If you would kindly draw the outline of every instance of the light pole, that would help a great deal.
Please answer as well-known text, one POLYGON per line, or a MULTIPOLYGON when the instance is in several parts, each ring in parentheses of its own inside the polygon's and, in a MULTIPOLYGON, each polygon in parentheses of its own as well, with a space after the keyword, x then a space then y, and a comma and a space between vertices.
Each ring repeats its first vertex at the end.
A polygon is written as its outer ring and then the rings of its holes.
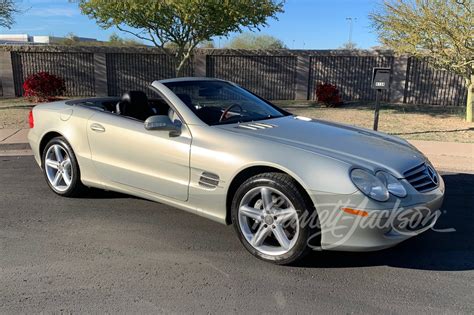
POLYGON ((356 22, 357 20, 357 18, 353 17, 346 17, 346 20, 350 21, 349 22, 349 42, 347 43, 352 44, 352 38, 353 26, 353 22, 356 22))

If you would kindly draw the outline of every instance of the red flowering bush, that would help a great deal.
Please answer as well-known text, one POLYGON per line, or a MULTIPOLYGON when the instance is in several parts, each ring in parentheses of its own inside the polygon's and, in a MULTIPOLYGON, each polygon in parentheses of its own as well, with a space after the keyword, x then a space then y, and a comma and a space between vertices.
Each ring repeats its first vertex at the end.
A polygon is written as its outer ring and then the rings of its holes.
POLYGON ((59 96, 63 94, 65 90, 65 84, 63 79, 57 76, 50 74, 47 72, 39 72, 28 77, 23 84, 24 97, 31 99, 37 102, 43 102, 52 100, 59 96))
POLYGON ((321 102, 325 104, 329 107, 334 107, 340 105, 342 102, 341 98, 339 94, 339 91, 336 86, 328 83, 322 83, 317 85, 316 92, 317 98, 319 102, 321 102))

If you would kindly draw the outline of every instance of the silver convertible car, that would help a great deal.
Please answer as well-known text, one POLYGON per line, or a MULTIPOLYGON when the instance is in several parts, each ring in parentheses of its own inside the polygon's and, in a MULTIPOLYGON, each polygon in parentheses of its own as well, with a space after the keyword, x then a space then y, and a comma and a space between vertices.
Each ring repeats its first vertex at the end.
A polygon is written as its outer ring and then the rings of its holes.
POLYGON ((63 196, 78 196, 89 186, 128 194, 167 204, 225 224, 233 224, 238 237, 247 250, 258 258, 280 264, 287 264, 301 258, 311 249, 325 250, 370 251, 390 247, 430 228, 436 223, 444 194, 443 180, 424 155, 406 141, 396 137, 360 128, 297 116, 285 111, 231 82, 209 78, 181 78, 153 82, 150 91, 131 91, 118 98, 92 98, 54 102, 36 106, 30 114, 29 142, 49 186, 56 193, 63 196))

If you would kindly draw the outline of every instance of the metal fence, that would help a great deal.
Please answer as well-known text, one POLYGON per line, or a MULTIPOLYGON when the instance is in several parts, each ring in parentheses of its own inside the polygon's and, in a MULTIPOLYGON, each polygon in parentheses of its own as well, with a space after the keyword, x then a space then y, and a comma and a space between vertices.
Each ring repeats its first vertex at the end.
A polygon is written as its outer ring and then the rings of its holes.
POLYGON ((407 76, 404 99, 404 103, 419 104, 435 104, 445 106, 449 106, 464 105, 467 98, 467 90, 464 79, 458 75, 445 71, 433 69, 426 61, 414 58, 409 58, 407 72, 407 76))
POLYGON ((296 73, 297 57, 293 56, 250 56, 228 55, 212 55, 207 57, 207 61, 206 76, 224 79, 232 81, 250 90, 264 98, 271 99, 291 100, 295 98, 296 73))
MULTIPOLYGON (((393 56, 315 56, 310 59, 309 99, 316 100, 316 88, 319 83, 328 83, 338 86, 342 100, 346 101, 351 100, 371 100, 375 99, 376 91, 372 89, 370 80, 373 67, 392 67, 394 58, 393 56)), ((388 91, 382 91, 382 100, 388 101, 390 96, 388 91)))
MULTIPOLYGON (((108 94, 114 96, 120 95, 129 90, 142 90, 148 93, 151 81, 175 77, 175 65, 172 59, 166 55, 162 54, 141 54, 119 53, 106 54, 107 76, 108 94)), ((193 70, 192 65, 190 62, 183 72, 184 76, 193 76, 193 70)))
POLYGON ((69 52, 61 53, 39 52, 12 52, 11 58, 12 58, 13 75, 15 90, 15 94, 19 96, 23 95, 23 91, 22 84, 29 75, 34 74, 41 71, 45 71, 58 76, 65 80, 66 90, 65 96, 74 96, 78 95, 85 96, 91 96, 95 95, 95 85, 93 53, 81 53, 69 52))
MULTIPOLYGON (((370 88, 372 68, 384 66, 393 68, 395 81, 390 92, 384 92, 382 97, 386 101, 447 106, 464 106, 467 95, 467 89, 462 78, 450 72, 432 69, 427 62, 419 59, 394 57, 390 52, 344 51, 298 51, 286 50, 264 51, 224 50, 198 50, 186 66, 183 75, 216 77, 233 81, 267 99, 303 99, 316 100, 316 85, 323 82, 334 84, 339 88, 343 100, 375 100, 375 91, 370 88)), ((23 93, 22 85, 27 76, 40 71, 46 71, 59 76, 66 81, 66 96, 119 95, 128 90, 140 89, 146 91, 151 81, 174 77, 174 61, 154 48, 108 48, 86 47, 74 48, 47 46, 35 47, 24 47, 12 46, 0 52, 0 96, 16 95, 20 97, 23 93)))

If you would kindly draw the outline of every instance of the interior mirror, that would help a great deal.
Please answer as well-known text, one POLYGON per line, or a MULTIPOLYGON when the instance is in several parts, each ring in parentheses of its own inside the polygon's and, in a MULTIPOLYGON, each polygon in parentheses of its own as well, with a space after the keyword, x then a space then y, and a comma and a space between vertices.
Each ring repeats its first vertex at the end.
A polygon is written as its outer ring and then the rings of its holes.
POLYGON ((155 115, 147 118, 144 123, 145 129, 150 130, 154 130, 169 131, 175 133, 180 131, 181 127, 180 125, 173 122, 170 119, 167 115, 155 115))

